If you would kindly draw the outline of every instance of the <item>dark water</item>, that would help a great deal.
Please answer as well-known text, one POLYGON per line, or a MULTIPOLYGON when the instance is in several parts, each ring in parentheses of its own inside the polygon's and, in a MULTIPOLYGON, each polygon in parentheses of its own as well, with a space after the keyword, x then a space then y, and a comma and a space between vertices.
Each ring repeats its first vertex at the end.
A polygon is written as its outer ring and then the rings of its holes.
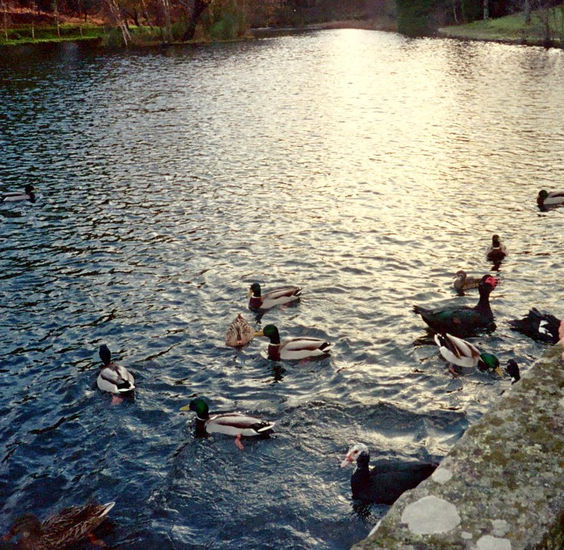
POLYGON ((539 188, 561 188, 564 169, 564 51, 439 40, 408 40, 394 34, 342 29, 246 43, 123 54, 86 54, 70 46, 22 61, 5 58, 0 64, 0 191, 17 190, 32 182, 40 193, 37 204, 0 206, 0 503, 2 532, 18 514, 31 510, 43 518, 65 506, 90 500, 116 501, 106 542, 115 548, 346 548, 366 535, 385 510, 380 506, 359 514, 350 499, 349 471, 338 468, 350 442, 367 442, 374 457, 443 457, 464 431, 495 401, 506 382, 480 372, 454 381, 410 306, 448 301, 475 304, 476 293, 457 298, 450 284, 455 270, 486 274, 485 250, 493 233, 499 233, 510 251, 491 302, 499 329, 473 341, 505 362, 514 356, 524 372, 543 351, 543 346, 509 331, 506 322, 537 306, 563 318, 564 210, 541 214, 534 203, 539 188), (246 306, 248 285, 257 279, 266 287, 296 283, 305 287, 298 306, 270 312, 260 321, 277 323, 283 336, 305 334, 330 339, 335 349, 330 360, 294 365, 268 362, 265 341, 256 340, 240 352, 223 346, 226 327, 239 312, 254 322, 246 306), (192 414, 178 412, 195 394, 208 396, 215 409, 238 408, 277 421, 276 435, 265 441, 246 440, 243 453, 225 436, 194 439, 192 414), (95 387, 100 343, 107 343, 118 359, 134 373, 138 387, 134 401, 115 405, 95 387))

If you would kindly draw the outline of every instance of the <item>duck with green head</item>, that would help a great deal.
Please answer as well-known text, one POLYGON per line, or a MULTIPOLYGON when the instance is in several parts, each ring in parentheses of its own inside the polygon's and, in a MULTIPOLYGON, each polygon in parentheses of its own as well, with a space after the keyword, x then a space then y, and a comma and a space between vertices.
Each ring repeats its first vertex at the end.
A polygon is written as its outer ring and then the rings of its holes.
POLYGON ((263 294, 259 283, 255 282, 251 286, 248 293, 249 298, 249 309, 254 311, 267 310, 279 305, 284 305, 300 300, 302 288, 295 286, 286 286, 273 289, 263 294))
POLYGON ((447 360, 449 371, 456 376, 461 373, 473 371, 476 368, 484 371, 491 370, 495 372, 498 376, 502 376, 499 361, 495 355, 485 352, 480 352, 477 347, 467 341, 447 333, 434 334, 434 339, 439 349, 440 354, 447 360), (458 367, 458 370, 453 367, 458 367))
POLYGON ((196 412, 196 436, 203 436, 214 433, 221 433, 235 437, 235 445, 242 450, 243 448, 241 441, 241 436, 252 437, 260 436, 264 437, 268 436, 273 430, 275 423, 262 420, 262 419, 238 412, 230 412, 210 414, 207 402, 203 398, 199 397, 194 399, 187 405, 181 407, 180 411, 185 411, 190 410, 196 412))
POLYGON ((549 192, 543 189, 544 190, 539 191, 537 198, 537 205, 541 211, 546 211, 550 209, 559 207, 564 205, 564 191, 555 191, 549 192))
POLYGON ((278 328, 271 324, 265 326, 262 330, 257 332, 254 336, 265 336, 269 338, 270 342, 268 348, 268 358, 275 361, 284 360, 298 360, 318 358, 323 358, 329 356, 331 348, 331 344, 319 338, 309 337, 298 337, 287 339, 281 342, 278 328))

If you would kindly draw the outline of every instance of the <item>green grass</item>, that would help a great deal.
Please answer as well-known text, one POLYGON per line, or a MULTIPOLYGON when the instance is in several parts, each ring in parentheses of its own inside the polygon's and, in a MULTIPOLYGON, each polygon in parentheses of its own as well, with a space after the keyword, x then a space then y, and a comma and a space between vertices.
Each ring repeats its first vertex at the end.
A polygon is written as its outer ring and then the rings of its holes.
POLYGON ((8 29, 8 37, 7 41, 3 28, 0 32, 0 46, 9 46, 33 43, 39 43, 88 40, 102 37, 105 33, 104 27, 88 24, 83 25, 69 24, 61 24, 59 28, 60 30, 60 36, 58 35, 56 26, 36 26, 33 30, 31 25, 22 26, 17 28, 8 29))
MULTIPOLYGON (((541 13, 536 11, 531 14, 531 22, 527 24, 523 13, 516 14, 486 21, 476 21, 468 24, 446 27, 439 29, 439 34, 443 36, 481 40, 510 41, 524 43, 543 43, 545 38, 545 26, 541 18, 541 13)), ((554 42, 562 44, 564 36, 563 15, 564 7, 559 6, 550 10, 549 18, 550 36, 554 42)))

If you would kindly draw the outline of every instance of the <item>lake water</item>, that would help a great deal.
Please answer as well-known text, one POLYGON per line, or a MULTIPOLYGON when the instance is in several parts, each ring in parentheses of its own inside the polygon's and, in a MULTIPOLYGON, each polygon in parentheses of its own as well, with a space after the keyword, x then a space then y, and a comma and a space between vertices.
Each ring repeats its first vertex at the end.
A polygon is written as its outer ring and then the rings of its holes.
POLYGON ((525 372, 546 347, 509 330, 507 323, 535 306, 564 318, 564 209, 541 214, 534 203, 538 190, 562 188, 564 168, 564 51, 551 49, 433 39, 407 39, 397 34, 359 30, 332 30, 249 42, 120 53, 84 52, 69 44, 20 61, 3 52, 0 68, 0 192, 21 190, 28 182, 37 187, 37 203, 0 205, 0 531, 5 531, 14 517, 29 510, 44 518, 63 507, 92 500, 116 502, 106 543, 114 548, 241 548, 344 549, 366 536, 386 508, 358 509, 350 499, 350 473, 338 465, 352 441, 366 442, 375 458, 441 458, 498 397, 508 382, 481 372, 453 380, 412 306, 448 302, 475 305, 477 292, 457 297, 452 287, 453 274, 462 268, 477 276, 491 271, 484 252, 496 232, 510 251, 497 274, 502 282, 491 296, 497 331, 472 339, 480 348, 497 354, 503 364, 514 357, 525 372), (256 339, 239 352, 224 345, 225 330, 239 312, 256 327, 274 322, 284 337, 302 334, 326 338, 334 344, 332 358, 303 364, 272 363, 266 359, 267 340, 256 339), (277 422, 275 434, 268 440, 246 440, 243 452, 227 437, 194 438, 194 414, 178 411, 196 394, 209 398, 213 409, 237 408, 277 422), (134 400, 115 405, 95 385, 102 342, 133 372, 138 388, 134 400), (266 289, 290 283, 304 286, 301 304, 268 312, 257 322, 247 307, 247 289, 256 280, 266 289))

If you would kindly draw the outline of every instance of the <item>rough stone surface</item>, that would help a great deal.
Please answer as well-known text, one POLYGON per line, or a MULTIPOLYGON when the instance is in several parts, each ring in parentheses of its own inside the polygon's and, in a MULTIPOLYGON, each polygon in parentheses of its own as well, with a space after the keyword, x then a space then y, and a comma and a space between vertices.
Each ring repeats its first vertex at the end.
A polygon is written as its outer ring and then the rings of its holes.
POLYGON ((477 550, 511 550, 512 546, 509 540, 489 535, 483 535, 477 542, 477 550))
POLYGON ((401 517, 402 522, 407 524, 410 531, 416 534, 422 534, 441 533, 449 531, 455 527, 460 523, 460 517, 454 505, 442 499, 432 496, 426 496, 406 506, 401 517))
POLYGON ((354 550, 382 549, 399 550, 488 550, 564 549, 564 411, 562 405, 564 394, 564 361, 561 357, 562 347, 558 344, 553 347, 511 387, 477 423, 470 427, 445 458, 435 474, 414 489, 403 494, 367 538, 354 546, 354 550), (461 522, 448 531, 420 533, 410 529, 405 512, 416 503, 430 496, 454 505, 461 522))

